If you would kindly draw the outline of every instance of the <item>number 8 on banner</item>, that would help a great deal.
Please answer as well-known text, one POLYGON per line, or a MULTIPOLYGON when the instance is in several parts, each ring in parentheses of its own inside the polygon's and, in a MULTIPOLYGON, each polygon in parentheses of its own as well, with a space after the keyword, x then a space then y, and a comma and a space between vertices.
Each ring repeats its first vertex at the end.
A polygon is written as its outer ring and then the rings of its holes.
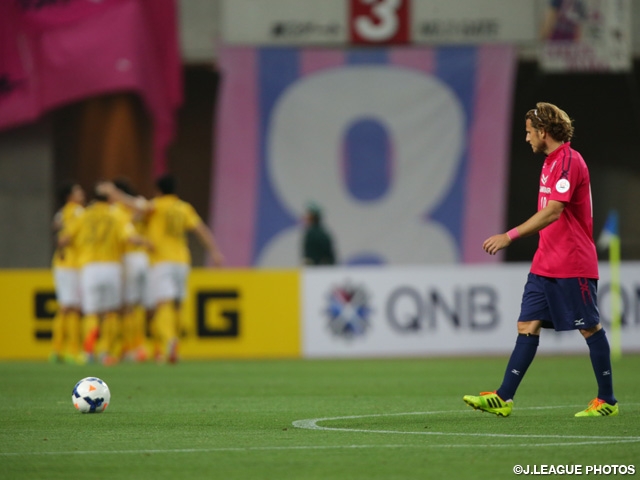
MULTIPOLYGON (((448 86, 436 78, 407 70, 375 66, 361 66, 334 69, 308 77, 292 85, 278 101, 271 117, 267 145, 267 169, 277 196, 287 210, 299 217, 309 199, 320 202, 328 214, 331 227, 337 238, 342 262, 353 263, 359 258, 375 258, 381 263, 444 263, 457 261, 459 256, 456 241, 441 224, 429 220, 428 216, 452 187, 464 142, 464 116, 461 104, 448 86), (389 187, 380 195, 371 200, 355 199, 346 182, 343 153, 346 132, 362 121, 379 124, 391 142, 389 187)), ((279 233, 262 249, 258 263, 263 266, 290 265, 296 258, 300 243, 299 227, 294 226, 279 233)))
POLYGON ((400 44, 409 42, 409 0, 351 0, 350 18, 349 22, 350 28, 351 42, 357 44, 400 44))

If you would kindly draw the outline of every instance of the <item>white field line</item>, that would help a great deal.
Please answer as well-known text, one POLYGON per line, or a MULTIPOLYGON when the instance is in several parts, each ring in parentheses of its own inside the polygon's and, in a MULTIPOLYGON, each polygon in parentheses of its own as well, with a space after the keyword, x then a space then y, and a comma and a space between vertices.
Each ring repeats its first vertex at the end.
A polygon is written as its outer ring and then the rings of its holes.
MULTIPOLYGON (((221 447, 205 448, 183 449, 151 449, 129 450, 101 450, 67 451, 33 452, 0 452, 0 457, 15 456, 47 456, 70 455, 92 455, 115 454, 158 454, 181 453, 202 453, 225 452, 239 452, 291 450, 314 450, 337 449, 355 449, 378 448, 405 448, 409 445, 391 445, 338 445, 320 446, 316 445, 304 446, 284 446, 280 447, 276 446, 254 447, 221 447)), ((414 447, 421 447, 419 444, 414 447)))
MULTIPOLYGON (((138 454, 142 455, 149 454, 183 454, 229 452, 282 451, 364 449, 373 449, 377 448, 386 449, 416 448, 423 449, 442 448, 446 449, 465 448, 488 448, 493 447, 497 445, 481 444, 384 444, 377 445, 363 444, 361 445, 336 445, 328 446, 322 445, 294 446, 238 447, 227 447, 192 449, 151 449, 129 450, 96 450, 74 451, 26 452, 0 452, 0 457, 50 456, 91 455, 107 455, 111 454, 124 455, 138 454)), ((596 441, 552 443, 530 443, 516 444, 510 443, 508 447, 550 447, 608 444, 634 443, 640 441, 640 437, 634 440, 628 439, 613 441, 609 440, 605 441, 600 440, 596 441)))
MULTIPOLYGON (((640 442, 640 436, 602 436, 568 435, 522 434, 478 433, 416 431, 379 430, 338 427, 329 427, 318 425, 320 422, 396 416, 425 415, 463 413, 461 410, 437 411, 379 414, 358 415, 298 420, 293 422, 293 426, 297 428, 313 430, 346 432, 388 434, 464 437, 480 437, 526 439, 580 440, 580 442, 534 443, 527 443, 519 445, 510 444, 510 446, 570 446, 592 444, 617 443, 629 443, 640 442)), ((566 408, 580 408, 576 406, 567 406, 524 407, 519 410, 536 410, 566 408)), ((474 447, 479 445, 475 444, 465 445, 447 445, 447 447, 474 447)), ((588 419, 581 419, 577 421, 593 421, 588 419)), ((469 410, 464 413, 474 413, 469 410)))
MULTIPOLYGON (((552 447, 567 446, 632 443, 640 442, 640 436, 588 436, 566 435, 529 435, 477 433, 441 432, 408 432, 388 430, 372 430, 317 426, 317 422, 369 418, 399 416, 445 414, 456 413, 474 413, 469 410, 453 410, 448 411, 413 412, 381 414, 358 415, 299 420, 293 422, 293 426, 303 429, 360 433, 372 433, 404 435, 420 435, 474 437, 512 438, 570 440, 581 440, 577 441, 546 443, 509 443, 509 447, 552 447)), ((224 447, 181 449, 142 449, 120 450, 87 450, 36 452, 0 452, 0 457, 46 456, 85 455, 99 455, 114 454, 119 455, 142 454, 180 454, 230 452, 287 451, 316 450, 365 449, 380 448, 384 449, 415 448, 423 449, 442 448, 472 448, 495 447, 495 444, 472 443, 474 444, 398 444, 323 445, 275 446, 253 447, 224 447)), ((526 407, 518 410, 536 410, 562 408, 576 408, 580 406, 547 406, 545 407, 526 407)), ((580 418, 581 422, 594 420, 580 418)))

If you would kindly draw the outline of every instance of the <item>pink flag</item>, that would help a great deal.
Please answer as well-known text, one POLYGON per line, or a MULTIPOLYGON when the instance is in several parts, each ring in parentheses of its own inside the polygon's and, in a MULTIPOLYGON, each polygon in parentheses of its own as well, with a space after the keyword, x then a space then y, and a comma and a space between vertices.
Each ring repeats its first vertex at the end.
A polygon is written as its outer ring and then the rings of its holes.
POLYGON ((43 3, 30 0, 0 1, 0 129, 9 128, 36 120, 45 112, 70 102, 114 91, 135 91, 142 97, 154 121, 155 174, 166 171, 165 151, 174 134, 175 128, 174 114, 182 100, 181 63, 178 49, 175 0, 104 0, 97 2, 86 0, 60 0, 43 3))

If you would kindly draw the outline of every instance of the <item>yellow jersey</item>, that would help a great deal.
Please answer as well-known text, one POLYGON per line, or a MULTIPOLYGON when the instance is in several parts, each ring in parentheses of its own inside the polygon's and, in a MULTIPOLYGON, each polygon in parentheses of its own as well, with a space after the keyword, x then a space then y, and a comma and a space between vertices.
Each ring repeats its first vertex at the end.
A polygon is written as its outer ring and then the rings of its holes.
POLYGON ((179 199, 175 194, 163 195, 152 200, 147 225, 147 237, 153 246, 149 255, 151 264, 166 261, 190 264, 191 258, 187 238, 187 232, 195 229, 202 221, 198 214, 190 204, 179 199))
MULTIPOLYGON (((84 209, 80 204, 73 202, 68 202, 56 213, 55 222, 59 225, 58 238, 65 236, 71 226, 83 213, 84 209)), ((52 261, 52 267, 57 268, 78 268, 78 250, 75 244, 72 243, 64 247, 55 249, 52 261)))
MULTIPOLYGON (((113 206, 127 221, 131 223, 137 235, 144 238, 146 235, 146 223, 142 215, 136 213, 133 209, 122 203, 115 203, 113 206)), ((138 245, 128 242, 125 246, 125 253, 140 251, 145 252, 147 251, 146 246, 142 245, 138 245)))
POLYGON ((79 262, 80 266, 96 262, 120 262, 123 254, 125 246, 129 239, 135 235, 134 228, 124 215, 111 205, 105 202, 96 202, 85 209, 84 214, 75 222, 71 226, 68 233, 79 250, 79 262))

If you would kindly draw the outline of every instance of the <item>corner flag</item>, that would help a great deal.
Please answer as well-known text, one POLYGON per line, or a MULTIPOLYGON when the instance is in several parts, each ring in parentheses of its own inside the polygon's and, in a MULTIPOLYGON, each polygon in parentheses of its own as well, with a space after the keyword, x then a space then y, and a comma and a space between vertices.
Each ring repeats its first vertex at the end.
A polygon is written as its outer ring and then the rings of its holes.
POLYGON ((618 225, 618 214, 616 210, 611 210, 608 216, 602 231, 597 242, 599 248, 603 249, 609 249, 609 257, 611 281, 611 324, 612 336, 611 341, 612 359, 618 360, 622 357, 621 338, 621 312, 620 305, 621 301, 620 282, 620 264, 621 260, 620 247, 620 239, 618 225))

